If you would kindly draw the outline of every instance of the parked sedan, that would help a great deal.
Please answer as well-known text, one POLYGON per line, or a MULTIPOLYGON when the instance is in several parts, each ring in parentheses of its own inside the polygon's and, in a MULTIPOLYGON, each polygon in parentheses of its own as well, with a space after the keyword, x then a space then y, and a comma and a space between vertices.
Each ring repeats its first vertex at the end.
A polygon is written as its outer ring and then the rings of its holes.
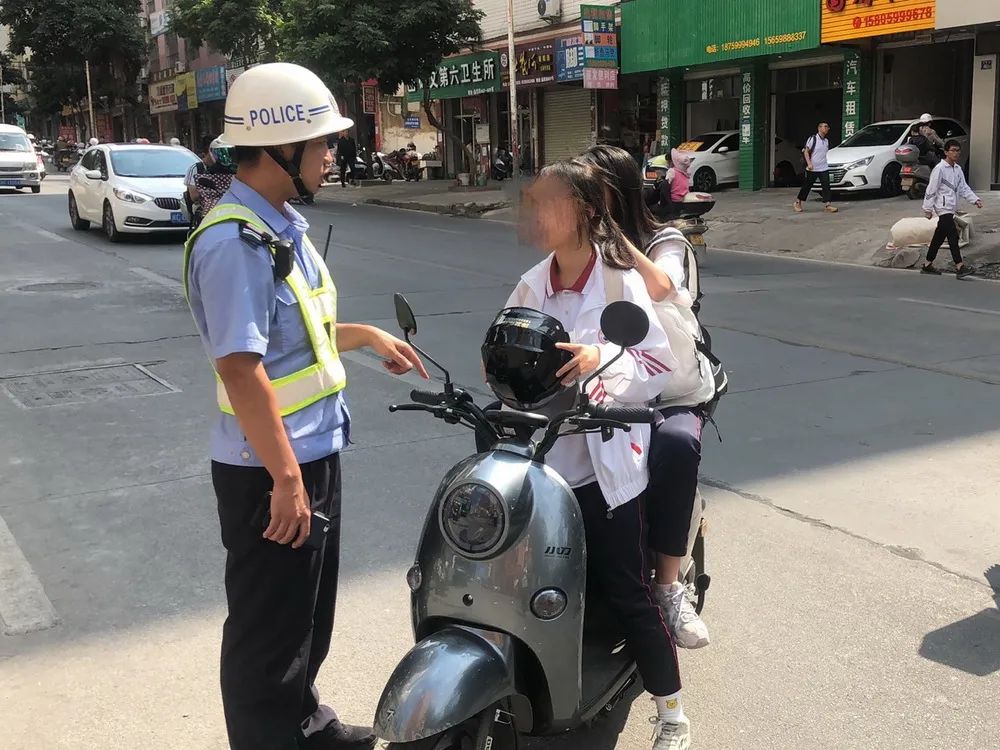
MULTIPOLYGON (((739 149, 740 145, 739 132, 733 130, 707 133, 690 138, 678 146, 678 150, 689 152, 692 157, 691 171, 692 179, 692 190, 711 193, 719 184, 739 184, 739 149)), ((774 179, 776 185, 791 185, 800 183, 804 169, 802 155, 790 141, 779 136, 775 138, 775 160, 774 179)), ((664 176, 667 170, 667 155, 661 155, 648 160, 644 176, 647 187, 653 185, 658 178, 664 176)))
MULTIPOLYGON (((901 194, 900 175, 901 166, 895 159, 895 149, 907 140, 912 127, 919 124, 918 119, 877 122, 866 126, 828 152, 831 188, 837 192, 881 191, 882 195, 889 197, 901 194)), ((968 161, 968 149, 969 143, 968 128, 952 118, 935 117, 930 124, 942 139, 956 139, 963 145, 963 167, 968 161)))
POLYGON ((85 230, 93 223, 99 223, 111 242, 120 242, 124 233, 145 234, 183 230, 188 226, 188 219, 183 209, 184 177, 187 170, 199 157, 185 148, 142 144, 102 144, 90 148, 71 171, 68 199, 69 215, 74 229, 85 230))

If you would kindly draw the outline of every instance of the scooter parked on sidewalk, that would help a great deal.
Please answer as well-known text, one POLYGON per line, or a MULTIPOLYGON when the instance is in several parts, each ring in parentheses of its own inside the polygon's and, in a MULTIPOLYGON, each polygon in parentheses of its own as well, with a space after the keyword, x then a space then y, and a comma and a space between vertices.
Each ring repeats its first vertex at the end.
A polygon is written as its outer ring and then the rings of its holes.
MULTIPOLYGON (((588 596, 585 529, 576 498, 563 479, 543 463, 547 451, 566 432, 610 432, 654 420, 652 409, 594 405, 586 397, 587 383, 565 412, 551 417, 526 412, 479 409, 469 393, 454 385, 447 371, 417 347, 424 358, 445 373, 442 392, 412 391, 412 403, 390 406, 390 411, 423 411, 450 424, 461 424, 491 437, 492 449, 464 459, 447 472, 429 508, 413 567, 407 572, 416 645, 403 657, 384 688, 374 722, 376 734, 394 750, 515 750, 521 735, 552 735, 569 731, 613 710, 638 679, 635 663, 608 608, 597 596, 588 596)), ((605 339, 622 348, 612 362, 646 337, 650 321, 636 305, 617 301, 605 309, 600 322, 605 339)), ((692 525, 693 554, 682 566, 691 597, 697 597, 699 612, 711 579, 705 573, 703 507, 697 504, 692 525)), ((417 331, 416 319, 404 297, 395 294, 396 317, 408 342, 417 331)))
POLYGON ((374 179, 379 179, 389 182, 404 178, 395 159, 395 151, 389 154, 379 151, 375 151, 372 156, 372 175, 374 179))
POLYGON ((930 180, 932 168, 929 164, 921 161, 921 149, 915 144, 903 144, 895 149, 895 160, 902 165, 900 172, 902 190, 910 199, 914 200, 923 198, 930 180))

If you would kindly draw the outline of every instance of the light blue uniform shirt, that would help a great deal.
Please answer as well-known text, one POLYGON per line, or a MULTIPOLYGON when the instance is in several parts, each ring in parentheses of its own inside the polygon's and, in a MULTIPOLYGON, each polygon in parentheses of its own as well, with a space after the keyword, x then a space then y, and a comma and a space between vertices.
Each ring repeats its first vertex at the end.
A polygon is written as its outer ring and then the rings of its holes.
MULTIPOLYGON (((206 351, 213 361, 237 352, 260 354, 268 377, 273 380, 308 367, 317 362, 296 299, 287 282, 274 280, 271 250, 255 246, 239 238, 239 222, 232 221, 206 228, 196 239, 189 263, 189 291, 191 308, 206 351)), ((343 449, 350 437, 350 418, 343 392, 319 401, 284 418, 285 429, 299 464, 322 459, 343 449)), ((294 244, 294 260, 313 289, 321 284, 318 266, 301 245, 309 226, 304 218, 287 204, 280 213, 257 192, 236 179, 219 204, 240 203, 255 213, 271 230, 271 234, 294 244)), ((234 465, 263 466, 260 459, 243 434, 236 418, 219 411, 211 434, 210 454, 213 461, 234 465)))

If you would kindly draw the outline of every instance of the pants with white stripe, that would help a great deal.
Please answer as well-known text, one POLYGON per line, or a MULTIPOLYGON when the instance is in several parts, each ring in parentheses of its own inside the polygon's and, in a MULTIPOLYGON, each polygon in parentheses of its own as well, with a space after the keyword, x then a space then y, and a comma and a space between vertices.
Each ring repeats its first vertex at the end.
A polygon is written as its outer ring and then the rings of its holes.
POLYGON ((610 511, 597 482, 574 489, 584 520, 586 531, 588 588, 604 600, 619 623, 647 691, 656 696, 664 696, 679 692, 681 684, 676 648, 659 608, 655 605, 650 585, 650 568, 646 556, 647 548, 643 506, 645 499, 642 495, 610 511))

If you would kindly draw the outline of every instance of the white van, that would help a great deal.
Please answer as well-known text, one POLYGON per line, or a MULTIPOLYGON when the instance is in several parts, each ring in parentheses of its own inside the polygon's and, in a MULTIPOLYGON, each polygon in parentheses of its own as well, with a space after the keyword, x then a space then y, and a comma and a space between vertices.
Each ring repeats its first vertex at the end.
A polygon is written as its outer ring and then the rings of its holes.
POLYGON ((23 129, 13 125, 0 124, 0 188, 30 188, 32 193, 40 193, 42 175, 34 148, 23 129))

